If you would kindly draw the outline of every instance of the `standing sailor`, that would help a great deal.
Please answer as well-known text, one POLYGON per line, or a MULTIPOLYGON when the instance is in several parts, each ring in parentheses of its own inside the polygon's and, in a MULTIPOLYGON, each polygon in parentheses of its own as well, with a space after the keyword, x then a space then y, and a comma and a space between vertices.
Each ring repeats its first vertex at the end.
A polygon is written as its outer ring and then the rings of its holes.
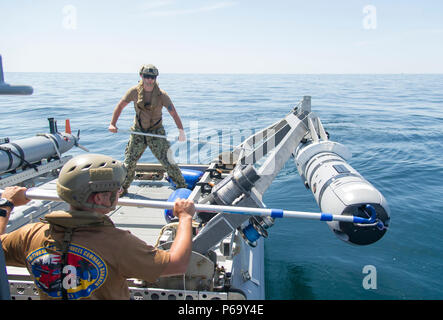
MULTIPOLYGON (((134 101, 135 113, 134 123, 130 130, 159 135, 166 135, 165 130, 162 124, 162 107, 166 107, 168 111, 174 120, 179 131, 179 141, 185 141, 186 137, 181 120, 169 96, 164 90, 160 89, 156 80, 159 73, 157 68, 151 64, 142 66, 139 73, 141 78, 140 82, 129 89, 114 110, 111 122, 108 128, 110 132, 116 133, 119 129, 115 126, 122 111, 130 101, 134 101)), ((124 162, 127 169, 127 176, 122 186, 125 195, 135 175, 135 168, 138 161, 148 146, 154 155, 162 165, 171 179, 175 182, 177 188, 186 188, 186 184, 179 168, 174 162, 169 142, 163 138, 144 136, 135 134, 131 134, 130 138, 125 151, 125 158, 124 162)))

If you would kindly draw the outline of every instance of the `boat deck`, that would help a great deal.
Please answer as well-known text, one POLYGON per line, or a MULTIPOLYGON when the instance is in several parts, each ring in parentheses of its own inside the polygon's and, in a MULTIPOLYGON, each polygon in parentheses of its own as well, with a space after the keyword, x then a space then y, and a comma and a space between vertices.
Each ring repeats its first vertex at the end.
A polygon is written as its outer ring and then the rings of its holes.
MULTIPOLYGON (((165 225, 166 221, 164 217, 164 209, 128 207, 123 207, 119 206, 113 212, 109 214, 109 216, 116 226, 121 229, 127 230, 150 245, 154 245, 157 241, 161 228, 165 225)), ((132 199, 155 200, 167 200, 169 196, 174 190, 166 180, 160 180, 162 181, 144 182, 137 182, 130 187, 128 193, 125 197, 132 199)))

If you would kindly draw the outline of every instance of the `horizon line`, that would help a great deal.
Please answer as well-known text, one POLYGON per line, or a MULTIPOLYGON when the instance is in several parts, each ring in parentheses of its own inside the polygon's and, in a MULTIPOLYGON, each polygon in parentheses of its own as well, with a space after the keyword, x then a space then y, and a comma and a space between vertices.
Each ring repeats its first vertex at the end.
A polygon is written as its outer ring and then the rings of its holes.
MULTIPOLYGON (((324 73, 254 73, 250 72, 240 73, 222 73, 216 72, 212 73, 204 72, 206 73, 195 72, 197 73, 183 72, 164 72, 163 75, 443 75, 443 72, 409 72, 387 73, 357 73, 332 73, 328 72, 324 73)), ((98 72, 64 71, 5 71, 4 74, 11 73, 42 73, 53 74, 53 73, 62 74, 123 74, 127 75, 132 74, 138 74, 135 72, 98 72)))

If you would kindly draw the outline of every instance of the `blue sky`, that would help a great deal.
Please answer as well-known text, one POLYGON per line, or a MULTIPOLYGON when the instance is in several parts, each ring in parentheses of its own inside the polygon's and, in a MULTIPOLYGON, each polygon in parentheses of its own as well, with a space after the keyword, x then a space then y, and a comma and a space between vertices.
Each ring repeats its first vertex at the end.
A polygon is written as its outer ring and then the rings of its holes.
POLYGON ((152 63, 165 73, 443 73, 443 1, 360 0, 336 1, 314 0, 310 1, 286 0, 263 1, 259 0, 129 0, 123 1, 85 0, 0 0, 0 53, 3 57, 5 72, 35 71, 62 72, 136 72, 142 63, 152 63))

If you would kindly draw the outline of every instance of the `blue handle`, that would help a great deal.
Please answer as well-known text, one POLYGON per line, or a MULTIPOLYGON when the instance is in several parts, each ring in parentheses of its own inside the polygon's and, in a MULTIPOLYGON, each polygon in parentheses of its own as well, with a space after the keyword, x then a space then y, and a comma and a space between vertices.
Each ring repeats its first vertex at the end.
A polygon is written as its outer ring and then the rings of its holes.
POLYGON ((375 208, 371 205, 370 204, 366 204, 364 209, 363 210, 367 213, 369 214, 370 212, 370 218, 354 217, 354 223, 365 224, 372 224, 376 222, 379 229, 383 229, 385 227, 384 226, 383 222, 379 221, 377 222, 376 213, 376 212, 375 208))
POLYGON ((375 209, 372 205, 366 204, 364 209, 363 209, 367 214, 369 210, 370 212, 370 218, 364 218, 356 216, 355 215, 353 221, 354 223, 367 224, 371 224, 375 222, 376 220, 376 213, 375 209))

